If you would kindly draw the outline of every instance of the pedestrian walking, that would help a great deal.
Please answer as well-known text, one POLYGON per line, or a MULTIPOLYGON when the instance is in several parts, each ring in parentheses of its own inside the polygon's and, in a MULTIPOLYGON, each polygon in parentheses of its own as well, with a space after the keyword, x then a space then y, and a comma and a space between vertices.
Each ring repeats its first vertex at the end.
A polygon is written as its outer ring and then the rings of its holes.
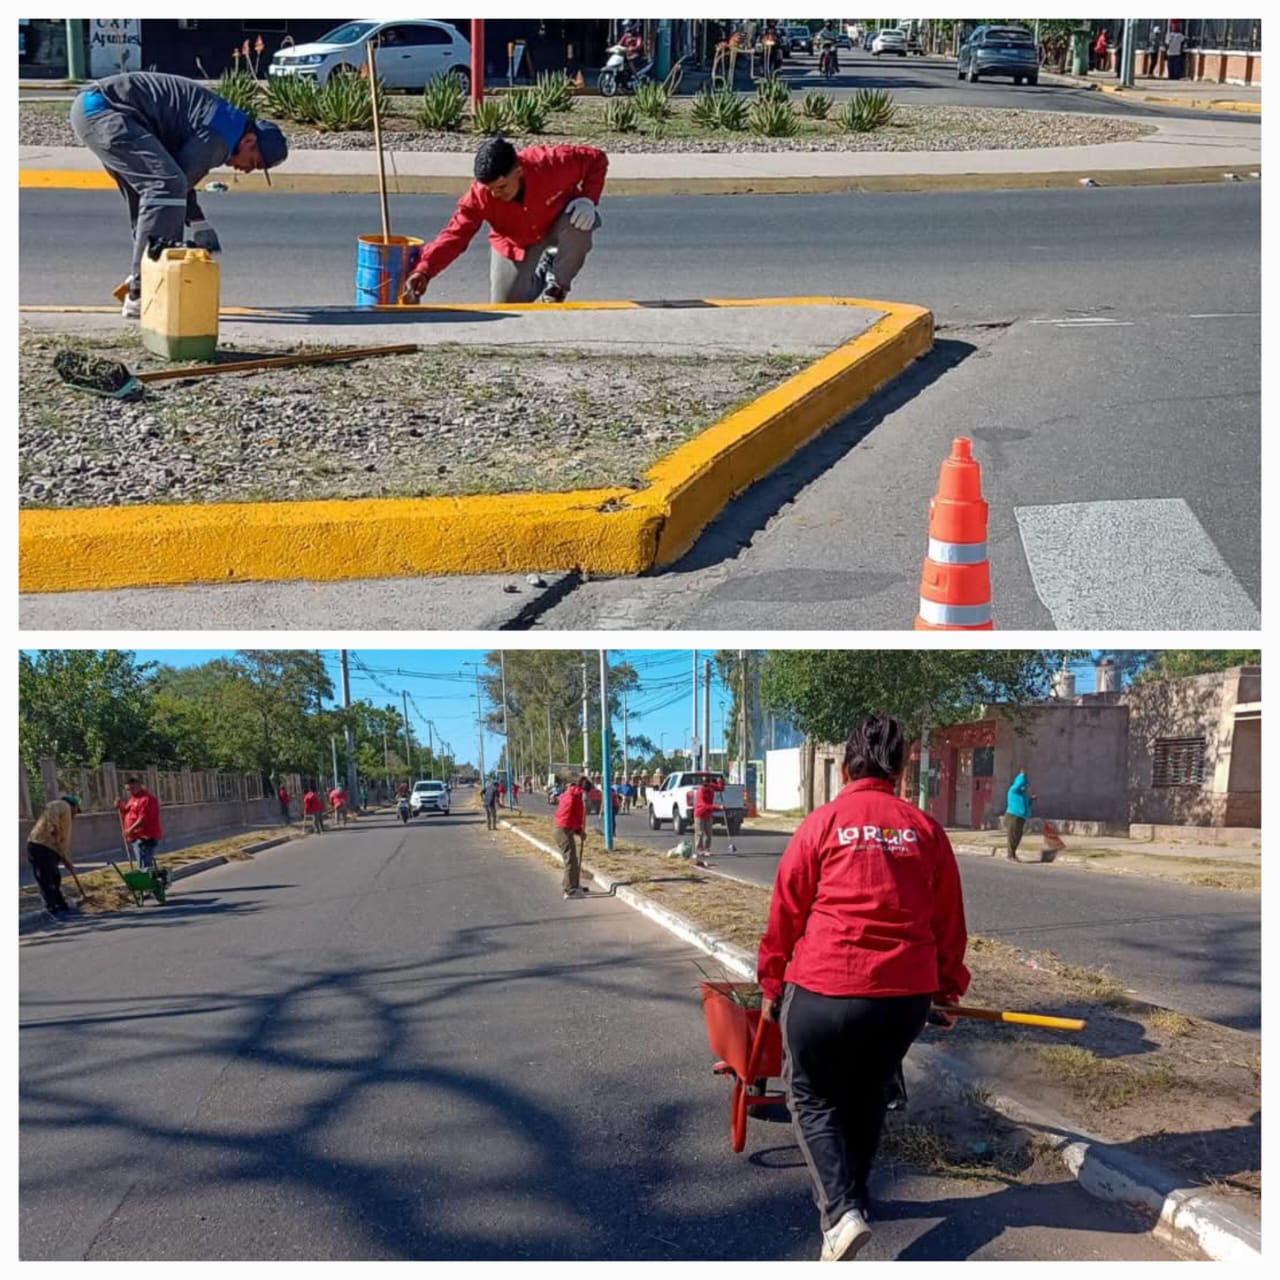
POLYGON ((1168 79, 1173 80, 1179 80, 1183 77, 1185 37, 1181 30, 1171 27, 1165 41, 1166 67, 1168 79))
POLYGON ((1156 77, 1158 72, 1160 52, 1162 43, 1162 33, 1159 25, 1155 24, 1151 27, 1148 39, 1148 48, 1147 77, 1156 77))
POLYGON ((324 804, 319 794, 312 788, 308 788, 303 797, 303 814, 304 828, 309 824, 312 831, 317 834, 324 833, 324 804))
POLYGON ((1026 822, 1030 817, 1034 797, 1029 791, 1026 773, 1019 771, 1007 792, 1006 808, 1004 823, 1007 835, 1007 859, 1017 862, 1021 860, 1017 857, 1017 851, 1025 831, 1026 822))
POLYGON ((333 814, 335 825, 346 825, 348 820, 348 798, 344 788, 336 786, 329 791, 328 798, 333 814))
POLYGON ((512 788, 512 806, 518 808, 518 805, 520 789, 519 785, 513 779, 512 788))
POLYGON ((72 794, 65 794, 47 804, 30 830, 27 840, 27 858, 46 909, 54 915, 71 910, 61 888, 61 866, 65 865, 70 872, 75 872, 70 853, 74 817, 80 812, 80 799, 72 794))
POLYGON ((152 72, 127 72, 97 80, 76 97, 70 109, 70 125, 77 139, 100 160, 127 201, 133 240, 133 251, 122 313, 127 319, 140 316, 141 262, 150 241, 176 245, 189 238, 196 246, 218 252, 221 246, 216 232, 204 217, 196 191, 210 170, 224 163, 241 172, 267 171, 283 162, 289 153, 286 139, 276 124, 256 119, 190 78, 152 72))
POLYGON ((360 789, 360 806, 362 813, 368 810, 368 791, 366 785, 361 784, 360 789))
POLYGON ((1116 78, 1121 78, 1123 65, 1124 53, 1124 32, 1122 27, 1114 47, 1114 74, 1116 78))
POLYGON ((533 146, 518 152, 505 137, 486 138, 477 150, 473 170, 475 178, 445 228, 420 253, 406 284, 409 292, 420 298, 429 284, 463 253, 484 222, 490 226, 490 294, 492 303, 564 302, 592 247, 593 233, 601 224, 598 208, 609 163, 604 151, 588 146, 533 146))
POLYGON ((155 854, 158 843, 163 837, 158 799, 148 791, 137 777, 128 777, 125 784, 129 797, 128 803, 117 799, 116 806, 121 815, 122 830, 140 868, 168 880, 168 870, 155 868, 155 854))
POLYGON ((717 798, 724 790, 724 780, 706 775, 695 792, 694 814, 696 835, 695 856, 700 863, 711 855, 714 817, 718 804, 717 798))
POLYGON ((1099 33, 1095 41, 1093 49, 1094 57, 1094 69, 1101 71, 1106 69, 1106 64, 1108 48, 1108 36, 1105 27, 1099 33))
POLYGON ((277 796, 282 819, 286 822, 290 822, 290 795, 285 785, 282 783, 278 790, 277 796))
POLYGON ((892 716, 866 716, 849 735, 841 768, 842 788, 834 800, 811 813, 793 835, 777 869, 768 924, 757 955, 763 1018, 779 1020, 784 1052, 783 1074, 794 1131, 810 1176, 820 1219, 823 1262, 853 1258, 870 1237, 868 1188, 884 1117, 904 1055, 928 1019, 950 1026, 949 1014, 930 1015, 932 1002, 957 1003, 970 982, 963 961, 967 940, 961 885, 953 851, 941 825, 895 794, 905 755, 902 727, 892 716))
POLYGON ((482 797, 486 815, 487 829, 496 830, 498 826, 497 808, 500 796, 498 784, 495 780, 491 779, 486 782, 483 790, 482 797))
POLYGON ((566 860, 563 881, 563 891, 565 899, 586 897, 587 890, 580 885, 580 847, 586 835, 586 797, 592 789, 592 780, 585 774, 566 789, 559 799, 554 822, 557 846, 566 860))

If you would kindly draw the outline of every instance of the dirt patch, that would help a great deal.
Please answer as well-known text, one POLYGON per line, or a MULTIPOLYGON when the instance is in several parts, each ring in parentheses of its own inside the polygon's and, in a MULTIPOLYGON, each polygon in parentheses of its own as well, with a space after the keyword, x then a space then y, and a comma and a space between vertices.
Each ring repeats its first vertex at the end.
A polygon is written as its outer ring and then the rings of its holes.
MULTIPOLYGON (((663 357, 659 367, 652 356, 447 346, 347 365, 323 365, 160 385, 136 403, 121 403, 73 390, 60 380, 51 363, 57 350, 82 347, 137 372, 166 365, 131 338, 87 341, 46 333, 20 336, 19 455, 20 503, 29 507, 95 507, 144 503, 264 501, 367 497, 411 497, 612 487, 639 489, 651 464, 743 403, 753 400, 812 362, 811 355, 732 355, 663 357)), ((228 347, 218 353, 223 362, 247 356, 228 347)))

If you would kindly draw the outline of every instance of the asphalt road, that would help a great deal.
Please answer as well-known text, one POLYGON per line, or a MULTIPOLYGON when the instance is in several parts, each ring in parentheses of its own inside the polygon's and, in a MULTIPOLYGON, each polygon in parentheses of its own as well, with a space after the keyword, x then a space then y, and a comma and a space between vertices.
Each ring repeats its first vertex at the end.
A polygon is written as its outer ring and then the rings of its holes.
MULTIPOLYGON (((1261 1032, 1261 904, 1258 896, 1092 872, 1071 865, 1009 864, 1004 858, 960 854, 958 860, 964 886, 967 922, 971 933, 997 938, 1023 949, 1053 951, 1068 963, 1106 970, 1142 999, 1238 1029, 1261 1032)), ((732 839, 737 853, 727 854, 728 838, 717 827, 710 869, 770 888, 790 831, 748 828, 732 839)), ((624 839, 666 850, 678 842, 669 823, 657 833, 650 832, 643 814, 619 815, 619 834, 624 839)))
MULTIPOLYGON (((605 224, 578 291, 582 298, 843 294, 929 305, 939 322, 937 349, 838 427, 732 504, 680 564, 652 578, 584 583, 541 617, 541 626, 576 629, 645 628, 900 629, 914 616, 928 501, 953 435, 970 434, 984 469, 997 626, 1003 629, 1247 629, 1256 626, 1260 581, 1260 191, 1256 185, 831 196, 632 198, 605 201, 605 224), (1054 549, 1086 513, 1102 513, 1068 573, 1054 549), (1092 564, 1132 547, 1102 585, 1090 579, 1092 564)), ((377 222, 375 198, 234 195, 206 208, 224 238, 223 297, 237 304, 318 305, 350 302, 354 237, 377 222)), ((25 303, 99 302, 120 278, 127 237, 122 202, 111 193, 20 192, 20 300, 25 303)), ((486 297, 487 251, 480 237, 430 294, 443 302, 486 297)), ((405 197, 391 201, 394 228, 431 234, 451 210, 445 198, 405 197)))
MULTIPOLYGON (((617 900, 562 901, 557 875, 535 856, 510 855, 470 814, 401 826, 388 818, 309 840, 179 883, 168 906, 64 925, 20 945, 20 1255, 25 1259, 801 1259, 817 1255, 817 1236, 802 1163, 785 1126, 752 1122, 747 1156, 733 1157, 726 1142, 728 1085, 711 1074, 691 951, 617 900)), ((1089 1197, 1063 1174, 1033 1187, 882 1174, 872 1189, 887 1203, 865 1258, 1151 1260, 1169 1257, 1133 1217, 1089 1197)))

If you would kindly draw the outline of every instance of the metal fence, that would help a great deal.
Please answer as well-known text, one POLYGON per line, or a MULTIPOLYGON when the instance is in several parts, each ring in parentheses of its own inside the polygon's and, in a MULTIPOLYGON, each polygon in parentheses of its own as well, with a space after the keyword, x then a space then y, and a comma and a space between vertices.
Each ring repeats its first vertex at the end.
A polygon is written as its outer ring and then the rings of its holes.
MULTIPOLYGON (((83 813, 107 812, 114 808, 116 800, 125 797, 124 784, 126 779, 136 776, 164 807, 234 801, 258 801, 268 794, 264 779, 256 773, 233 773, 185 768, 170 771, 153 766, 129 769, 107 761, 96 768, 62 765, 51 759, 42 759, 37 774, 32 775, 20 764, 19 817, 30 818, 38 814, 48 800, 63 794, 75 794, 81 801, 83 813)), ((290 777, 283 779, 291 791, 297 792, 298 779, 290 777)))

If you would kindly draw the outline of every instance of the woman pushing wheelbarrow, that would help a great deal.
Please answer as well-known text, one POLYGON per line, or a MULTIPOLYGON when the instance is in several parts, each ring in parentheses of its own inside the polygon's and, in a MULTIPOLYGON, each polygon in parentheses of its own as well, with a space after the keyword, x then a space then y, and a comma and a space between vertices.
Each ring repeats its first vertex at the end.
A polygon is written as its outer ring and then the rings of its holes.
POLYGON ((866 716, 849 736, 841 769, 843 788, 836 798, 807 817, 790 841, 777 870, 768 925, 757 954, 762 1020, 778 1022, 781 1031, 782 1071, 795 1134, 811 1177, 822 1231, 821 1261, 853 1258, 870 1239, 868 1185, 884 1119, 907 1050, 928 1021, 949 1028, 955 1019, 932 1005, 956 1005, 970 983, 964 960, 967 936, 960 878, 953 851, 942 826, 894 793, 905 759, 901 724, 888 715, 866 716))

